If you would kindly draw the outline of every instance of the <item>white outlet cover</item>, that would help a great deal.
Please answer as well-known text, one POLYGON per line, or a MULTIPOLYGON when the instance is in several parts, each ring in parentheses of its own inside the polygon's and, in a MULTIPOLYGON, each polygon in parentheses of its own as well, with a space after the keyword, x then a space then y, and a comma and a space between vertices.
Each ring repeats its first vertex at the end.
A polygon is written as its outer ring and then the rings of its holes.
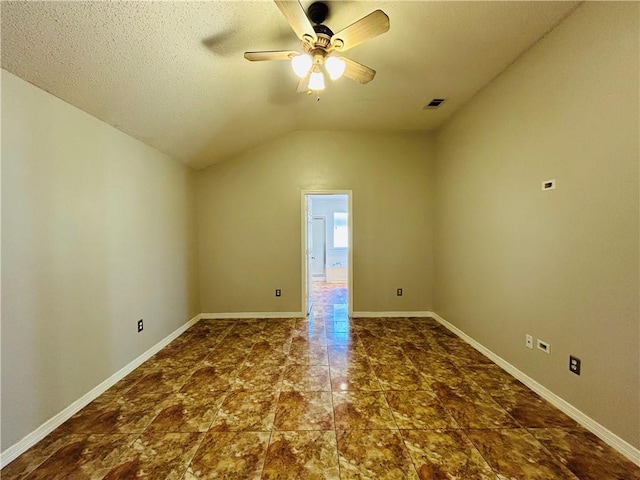
POLYGON ((530 335, 526 335, 525 340, 525 346, 528 348, 533 349, 533 337, 530 335))

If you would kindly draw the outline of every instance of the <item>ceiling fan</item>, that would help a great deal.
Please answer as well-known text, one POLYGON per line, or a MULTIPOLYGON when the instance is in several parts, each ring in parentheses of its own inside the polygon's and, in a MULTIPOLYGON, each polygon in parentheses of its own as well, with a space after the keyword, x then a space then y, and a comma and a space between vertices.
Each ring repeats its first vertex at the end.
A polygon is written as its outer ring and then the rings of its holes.
POLYGON ((324 23, 330 11, 325 2, 316 2, 310 5, 307 16, 299 0, 274 0, 276 4, 302 43, 303 53, 292 51, 267 51, 245 52, 244 57, 251 61, 265 61, 269 60, 290 61, 294 71, 300 79, 296 91, 300 93, 323 90, 325 86, 325 73, 334 81, 343 75, 362 84, 370 82, 376 74, 375 70, 345 57, 337 55, 389 30, 390 25, 388 16, 382 10, 376 10, 335 34, 324 23))

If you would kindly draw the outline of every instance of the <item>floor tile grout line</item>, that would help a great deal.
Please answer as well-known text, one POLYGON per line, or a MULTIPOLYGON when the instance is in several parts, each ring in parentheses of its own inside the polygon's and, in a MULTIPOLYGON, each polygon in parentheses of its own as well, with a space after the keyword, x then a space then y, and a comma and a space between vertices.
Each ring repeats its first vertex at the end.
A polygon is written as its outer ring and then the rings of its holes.
POLYGON ((498 472, 494 468, 476 447, 472 440, 468 437, 467 432, 467 428, 462 427, 459 422, 446 406, 444 402, 435 390, 434 392, 437 400, 441 405, 445 411, 455 423, 459 427, 458 431, 464 436, 473 448, 477 451, 481 458, 485 461, 486 465, 490 468, 496 479, 500 478, 499 477, 498 472))
MULTIPOLYGON (((478 431, 487 430, 517 430, 522 431, 522 429, 498 428, 493 429, 483 428, 470 428, 466 429, 462 429, 465 436, 479 454, 495 474, 497 478, 502 478, 500 473, 488 459, 482 454, 481 450, 477 447, 476 443, 468 434, 467 430, 480 430, 478 431)), ((544 449, 544 445, 536 439, 528 432, 527 432, 538 444, 542 446, 544 450, 548 452, 548 450, 544 449)), ((575 478, 574 480, 581 480, 565 465, 564 465, 571 473, 575 478)), ((562 464, 562 462, 556 459, 555 455, 551 455, 551 458, 562 464)))
POLYGON ((486 464, 491 470, 497 479, 501 478, 501 474, 499 472, 478 448, 473 440, 468 436, 467 432, 468 428, 464 428, 460 431, 464 437, 469 443, 472 447, 480 456, 486 464))
MULTIPOLYGON (((329 357, 329 348, 327 345, 327 358, 329 378, 329 393, 331 401, 332 414, 333 420, 333 433, 335 441, 336 456, 338 473, 338 478, 341 479, 340 453, 338 445, 338 440, 337 425, 335 411, 335 403, 333 397, 333 385, 331 371, 331 361, 329 357)), ((327 335, 325 331, 325 337, 327 335)))
POLYGON ((264 474, 264 471, 266 464, 271 443, 271 439, 273 438, 273 434, 275 430, 275 416, 277 412, 277 404, 278 404, 281 391, 279 391, 278 396, 276 401, 276 405, 274 413, 274 418, 272 426, 269 432, 269 437, 266 443, 266 448, 264 454, 262 465, 262 468, 260 472, 260 478, 263 478, 264 474))
MULTIPOLYGON (((52 456, 60 449, 57 449, 54 451, 46 457, 43 461, 38 463, 35 467, 29 470, 25 473, 18 477, 19 479, 20 480, 26 479, 28 477, 47 461, 52 456)), ((65 435, 63 436, 67 436, 69 435, 65 435)), ((36 447, 34 446, 35 447, 30 447, 32 448, 36 447)), ((29 451, 28 449, 27 452, 29 451)))
MULTIPOLYGON (((262 464, 262 468, 260 472, 260 478, 263 478, 269 451, 269 448, 271 444, 271 439, 273 438, 273 434, 276 429, 275 421, 279 402, 282 391, 282 387, 284 380, 283 376, 280 381, 280 385, 277 390, 277 394, 275 404, 273 416, 273 422, 270 429, 269 433, 269 437, 266 444, 266 448, 262 464)), ((293 331, 292 330, 290 341, 293 336, 293 331)), ((283 374, 284 376, 284 369, 283 374)))
POLYGON ((190 458, 186 465, 186 467, 180 479, 184 480, 185 477, 193 461, 203 444, 205 439, 208 432, 201 432, 201 438, 198 444, 198 446, 194 451, 193 455, 190 458))
MULTIPOLYGON (((22 480, 26 479, 39 468, 43 465, 61 449, 68 445, 68 443, 63 443, 63 445, 53 451, 40 462, 36 464, 35 468, 30 469, 25 473, 21 474, 18 478, 22 480)), ((86 439, 91 436, 97 434, 91 433, 72 433, 60 435, 60 438, 64 438, 76 435, 80 437, 84 437, 86 439)), ((119 433, 105 434, 98 434, 101 435, 137 435, 130 444, 132 444, 138 439, 142 432, 138 432, 134 434, 119 433)), ((123 451, 117 458, 114 462, 114 464, 124 455, 125 451, 123 451)))
MULTIPOLYGON (((561 457, 556 454, 550 449, 541 441, 536 438, 528 427, 522 427, 527 433, 530 436, 540 445, 543 450, 549 454, 554 459, 559 463, 565 466, 576 478, 576 480, 580 480, 578 477, 578 473, 574 472, 569 463, 565 463, 561 457)), ((539 428, 543 430, 547 430, 547 428, 539 428)), ((554 426, 550 428, 555 428, 554 426)))
MULTIPOLYGON (((190 465, 192 464, 193 460, 197 455, 205 440, 210 431, 211 427, 215 421, 224 402, 230 391, 226 391, 214 417, 213 417, 209 426, 205 432, 197 432, 201 434, 201 438, 198 445, 186 466, 181 479, 183 479, 187 473, 190 465)), ((218 340, 213 347, 210 347, 211 351, 206 355, 203 358, 193 369, 189 377, 182 385, 176 393, 180 393, 185 386, 193 376, 198 369, 200 367, 204 364, 206 360, 227 335, 231 328, 227 328, 225 334, 219 336, 218 340)), ((144 434, 157 416, 156 416, 140 435, 140 436, 144 434)), ((195 433, 193 432, 185 432, 188 433, 195 433)), ((176 433, 175 431, 170 433, 176 433)), ((122 455, 124 455, 124 451, 122 455)))
POLYGON ((416 477, 419 477, 418 468, 420 468, 416 464, 412 456, 406 441, 405 437, 400 429, 398 422, 396 418, 396 415, 390 405, 387 396, 387 391, 383 391, 383 395, 390 411, 395 424, 398 429, 398 434, 402 442, 407 455, 415 471, 416 477))

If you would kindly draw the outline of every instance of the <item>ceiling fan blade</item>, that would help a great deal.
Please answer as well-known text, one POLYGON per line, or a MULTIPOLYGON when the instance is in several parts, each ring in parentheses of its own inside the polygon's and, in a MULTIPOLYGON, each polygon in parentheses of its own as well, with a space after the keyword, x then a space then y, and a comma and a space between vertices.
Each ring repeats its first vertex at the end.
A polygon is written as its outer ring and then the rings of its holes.
POLYGON ((344 75, 346 77, 356 81, 362 84, 365 84, 371 81, 376 76, 376 71, 366 66, 352 60, 344 57, 339 57, 343 59, 346 65, 344 75))
POLYGON ((309 85, 310 76, 311 72, 309 72, 305 77, 301 78, 298 84, 296 89, 296 93, 308 93, 309 91, 308 85, 309 85))
POLYGON ((369 39, 387 32, 390 27, 389 17, 381 10, 377 10, 364 17, 342 30, 336 33, 331 39, 331 45, 338 51, 345 51, 358 45, 369 39))
POLYGON ((316 34, 302 6, 298 0, 274 0, 276 4, 296 34, 300 40, 314 43, 317 39, 316 34))
POLYGON ((284 61, 289 60, 300 53, 293 51, 259 51, 257 52, 245 52, 244 56, 247 60, 254 61, 266 61, 271 60, 284 61))

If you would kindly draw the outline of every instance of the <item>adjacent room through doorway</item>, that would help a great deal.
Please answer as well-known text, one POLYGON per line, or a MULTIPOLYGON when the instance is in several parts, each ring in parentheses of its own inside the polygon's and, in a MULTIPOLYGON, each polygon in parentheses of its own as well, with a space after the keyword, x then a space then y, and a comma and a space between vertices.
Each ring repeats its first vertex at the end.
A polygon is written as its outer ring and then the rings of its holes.
POLYGON ((311 321, 314 317, 332 318, 332 334, 339 335, 341 331, 346 334, 348 330, 348 319, 352 309, 350 288, 351 244, 350 192, 321 192, 305 193, 305 217, 303 237, 305 241, 305 261, 306 271, 304 277, 306 311, 311 321))

